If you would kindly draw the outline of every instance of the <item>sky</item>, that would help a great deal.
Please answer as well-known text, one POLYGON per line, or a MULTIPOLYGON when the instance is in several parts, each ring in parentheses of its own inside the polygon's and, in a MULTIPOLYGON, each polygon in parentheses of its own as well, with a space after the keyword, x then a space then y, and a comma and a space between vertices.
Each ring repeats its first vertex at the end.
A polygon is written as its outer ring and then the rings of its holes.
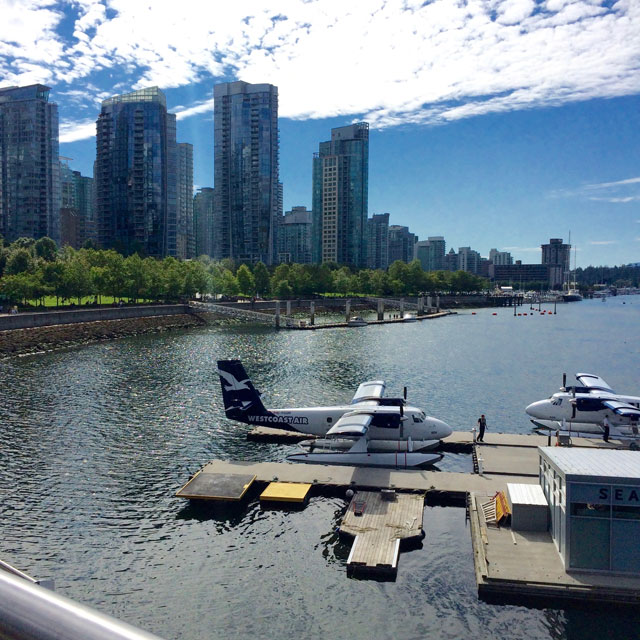
POLYGON ((0 86, 43 83, 52 88, 50 99, 60 105, 60 155, 72 158, 71 167, 91 176, 95 152, 95 123, 103 99, 149 86, 158 86, 166 93, 168 110, 178 115, 178 141, 194 144, 194 187, 213 186, 213 85, 236 80, 277 85, 279 92, 280 178, 284 185, 284 207, 311 206, 311 165, 319 142, 330 139, 331 128, 365 120, 370 126, 369 214, 390 212, 390 223, 407 226, 421 238, 443 235, 448 249, 469 246, 485 256, 495 247, 526 263, 540 263, 540 245, 552 238, 572 239, 576 266, 617 265, 640 261, 640 0, 283 0, 226 2, 205 0, 0 0, 0 86))

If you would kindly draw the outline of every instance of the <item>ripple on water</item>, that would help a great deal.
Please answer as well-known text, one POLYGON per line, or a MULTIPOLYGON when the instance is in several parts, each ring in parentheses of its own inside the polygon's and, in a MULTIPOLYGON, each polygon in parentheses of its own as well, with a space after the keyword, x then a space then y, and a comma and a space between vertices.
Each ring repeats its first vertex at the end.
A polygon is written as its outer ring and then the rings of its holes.
MULTIPOLYGON (((640 338, 639 305, 610 306, 587 303, 563 307, 555 317, 514 318, 500 311, 496 318, 486 311, 422 323, 365 327, 360 331, 276 332, 266 328, 216 327, 137 337, 0 362, 0 404, 3 408, 3 427, 0 431, 0 478, 3 495, 2 557, 40 578, 54 578, 59 591, 169 638, 225 637, 306 638, 458 638, 462 637, 559 638, 633 638, 639 623, 638 617, 489 606, 477 600, 468 530, 462 509, 427 507, 424 516, 426 536, 421 548, 401 555, 397 582, 387 583, 347 579, 345 567, 350 546, 335 533, 346 504, 342 499, 314 497, 304 511, 263 510, 254 499, 241 507, 193 506, 174 496, 189 475, 212 458, 243 460, 283 460, 295 447, 246 442, 247 427, 225 420, 215 363, 218 358, 241 358, 269 407, 345 403, 364 379, 387 379, 390 393, 399 394, 407 383, 410 401, 457 428, 471 428, 480 412, 488 415, 490 429, 524 433, 531 429, 522 408, 530 401, 548 396, 558 385, 562 371, 593 370, 622 391, 639 378, 637 367, 640 338)), ((470 472, 469 456, 448 454, 437 468, 470 472)))

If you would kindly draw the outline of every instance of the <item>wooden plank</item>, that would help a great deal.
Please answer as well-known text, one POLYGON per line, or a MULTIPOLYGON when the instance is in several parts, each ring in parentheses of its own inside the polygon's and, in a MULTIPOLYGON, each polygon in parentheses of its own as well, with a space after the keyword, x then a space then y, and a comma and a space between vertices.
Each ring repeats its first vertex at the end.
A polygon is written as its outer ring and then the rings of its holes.
POLYGON ((347 571, 392 576, 397 572, 398 557, 401 539, 420 537, 422 533, 422 516, 424 505, 424 496, 417 494, 396 494, 394 501, 383 500, 379 492, 358 492, 353 498, 343 519, 340 531, 354 536, 354 542, 347 563, 347 571), (360 512, 355 505, 360 503, 365 503, 362 515, 355 515, 360 512))

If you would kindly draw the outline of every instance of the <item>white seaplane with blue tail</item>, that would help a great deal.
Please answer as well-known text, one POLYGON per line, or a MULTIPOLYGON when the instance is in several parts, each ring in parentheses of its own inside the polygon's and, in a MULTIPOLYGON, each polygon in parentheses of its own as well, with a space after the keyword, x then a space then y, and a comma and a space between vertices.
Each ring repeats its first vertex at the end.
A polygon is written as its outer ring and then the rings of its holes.
POLYGON ((361 383, 349 404, 333 406, 277 409, 267 409, 239 360, 219 360, 218 365, 226 417, 247 424, 290 430, 312 435, 319 439, 307 442, 310 452, 289 455, 287 460, 295 462, 363 466, 398 467, 406 468, 429 466, 440 460, 443 455, 425 452, 438 446, 441 440, 452 433, 451 427, 441 420, 426 415, 423 410, 407 404, 405 388, 404 398, 383 397, 386 387, 385 381, 370 381, 361 383))

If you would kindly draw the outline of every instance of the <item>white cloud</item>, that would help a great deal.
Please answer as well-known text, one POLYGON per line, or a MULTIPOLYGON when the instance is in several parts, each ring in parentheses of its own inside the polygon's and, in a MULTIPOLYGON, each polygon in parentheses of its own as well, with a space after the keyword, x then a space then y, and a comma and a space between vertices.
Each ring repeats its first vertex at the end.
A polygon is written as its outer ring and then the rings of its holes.
POLYGON ((610 245, 617 244, 617 242, 616 241, 608 240, 603 240, 601 241, 590 241, 589 244, 592 245, 610 245))
MULTIPOLYGON (((95 75, 102 70, 133 75, 132 89, 156 84, 166 89, 208 79, 233 78, 277 84, 280 92, 280 116, 299 119, 342 116, 368 120, 376 128, 408 123, 440 123, 487 113, 561 104, 572 101, 640 93, 640 3, 621 0, 612 6, 603 0, 467 0, 463 3, 446 0, 371 0, 365 3, 346 3, 341 0, 249 0, 221 5, 205 0, 185 0, 178 6, 174 0, 67 0, 62 5, 49 0, 0 0, 0 71, 9 83, 41 81, 56 83, 94 82, 113 94, 95 75), (63 11, 73 25, 70 33, 62 21, 63 11)), ((204 102, 183 109, 183 118, 206 110, 204 102)))
POLYGON ((74 123, 61 123, 60 128, 59 139, 60 143, 68 143, 89 138, 96 135, 96 119, 91 120, 86 120, 82 122, 74 123))

